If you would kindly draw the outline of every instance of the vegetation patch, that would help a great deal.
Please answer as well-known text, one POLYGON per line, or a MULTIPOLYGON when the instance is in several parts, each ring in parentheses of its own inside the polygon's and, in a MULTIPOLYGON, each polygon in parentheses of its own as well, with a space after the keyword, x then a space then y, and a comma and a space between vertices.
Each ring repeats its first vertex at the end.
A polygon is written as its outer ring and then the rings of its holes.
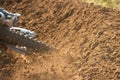
POLYGON ((117 4, 120 4, 120 0, 82 0, 89 3, 93 3, 97 5, 101 5, 105 7, 115 8, 119 5, 117 4))

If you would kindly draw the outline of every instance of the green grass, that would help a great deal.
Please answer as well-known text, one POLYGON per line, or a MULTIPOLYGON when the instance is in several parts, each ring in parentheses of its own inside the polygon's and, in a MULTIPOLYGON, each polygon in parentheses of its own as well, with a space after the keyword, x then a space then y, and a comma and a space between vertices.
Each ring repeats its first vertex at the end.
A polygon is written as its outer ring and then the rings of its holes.
POLYGON ((89 3, 93 3, 97 5, 101 5, 105 7, 116 8, 117 6, 120 2, 120 0, 82 0, 89 3))

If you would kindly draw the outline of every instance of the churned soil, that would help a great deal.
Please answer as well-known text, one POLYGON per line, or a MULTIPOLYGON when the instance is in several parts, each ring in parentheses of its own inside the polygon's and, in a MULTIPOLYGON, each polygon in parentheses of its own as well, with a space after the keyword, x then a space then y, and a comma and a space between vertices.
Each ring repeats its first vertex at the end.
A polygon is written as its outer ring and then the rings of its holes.
POLYGON ((120 11, 113 9, 103 7, 92 4, 83 3, 79 0, 2 0, 0 6, 12 12, 16 12, 21 14, 22 15, 18 24, 19 24, 20 27, 23 27, 34 31, 38 34, 37 39, 41 41, 47 45, 49 45, 57 49, 57 51, 48 52, 44 53, 37 52, 30 55, 21 54, 17 53, 14 51, 10 51, 2 53, 1 52, 0 61, 0 80, 120 80, 120 11))

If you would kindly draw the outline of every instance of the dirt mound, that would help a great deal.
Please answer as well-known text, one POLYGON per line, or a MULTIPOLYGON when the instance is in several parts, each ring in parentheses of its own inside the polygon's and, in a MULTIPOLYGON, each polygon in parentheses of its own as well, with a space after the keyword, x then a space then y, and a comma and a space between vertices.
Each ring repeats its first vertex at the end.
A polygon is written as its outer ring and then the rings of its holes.
MULTIPOLYGON (((33 30, 38 33, 38 39, 43 42, 54 47, 59 51, 55 52, 52 52, 43 54, 37 53, 41 55, 30 55, 28 56, 19 54, 12 52, 11 51, 8 57, 10 57, 9 61, 6 65, 8 66, 0 66, 0 80, 119 80, 120 78, 120 23, 120 12, 116 10, 99 6, 96 6, 92 4, 81 3, 79 0, 24 0, 10 0, 2 3, 1 6, 2 7, 13 12, 17 12, 22 14, 19 24, 22 28, 23 27, 33 30), (11 54, 13 54, 12 57, 11 58, 11 54)), ((2 65, 6 64, 4 62, 7 62, 6 57, 2 57, 0 63, 2 65), (3 62, 4 59, 5 61, 3 62)))

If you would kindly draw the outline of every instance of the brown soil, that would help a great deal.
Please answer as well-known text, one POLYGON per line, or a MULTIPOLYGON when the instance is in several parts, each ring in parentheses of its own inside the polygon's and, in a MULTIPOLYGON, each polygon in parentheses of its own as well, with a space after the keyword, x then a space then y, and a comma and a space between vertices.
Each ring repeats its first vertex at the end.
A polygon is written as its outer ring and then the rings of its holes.
POLYGON ((14 52, 14 51, 2 54, 0 57, 0 80, 120 80, 120 12, 116 10, 111 9, 102 7, 100 6, 96 6, 92 4, 81 3, 80 0, 6 0, 8 1, 2 3, 1 6, 10 11, 15 12, 21 13, 22 15, 20 19, 19 26, 24 27, 34 31, 38 34, 37 38, 41 41, 58 49, 58 51, 51 52, 42 54, 38 52, 38 53, 30 55, 25 55, 17 53, 14 52))

